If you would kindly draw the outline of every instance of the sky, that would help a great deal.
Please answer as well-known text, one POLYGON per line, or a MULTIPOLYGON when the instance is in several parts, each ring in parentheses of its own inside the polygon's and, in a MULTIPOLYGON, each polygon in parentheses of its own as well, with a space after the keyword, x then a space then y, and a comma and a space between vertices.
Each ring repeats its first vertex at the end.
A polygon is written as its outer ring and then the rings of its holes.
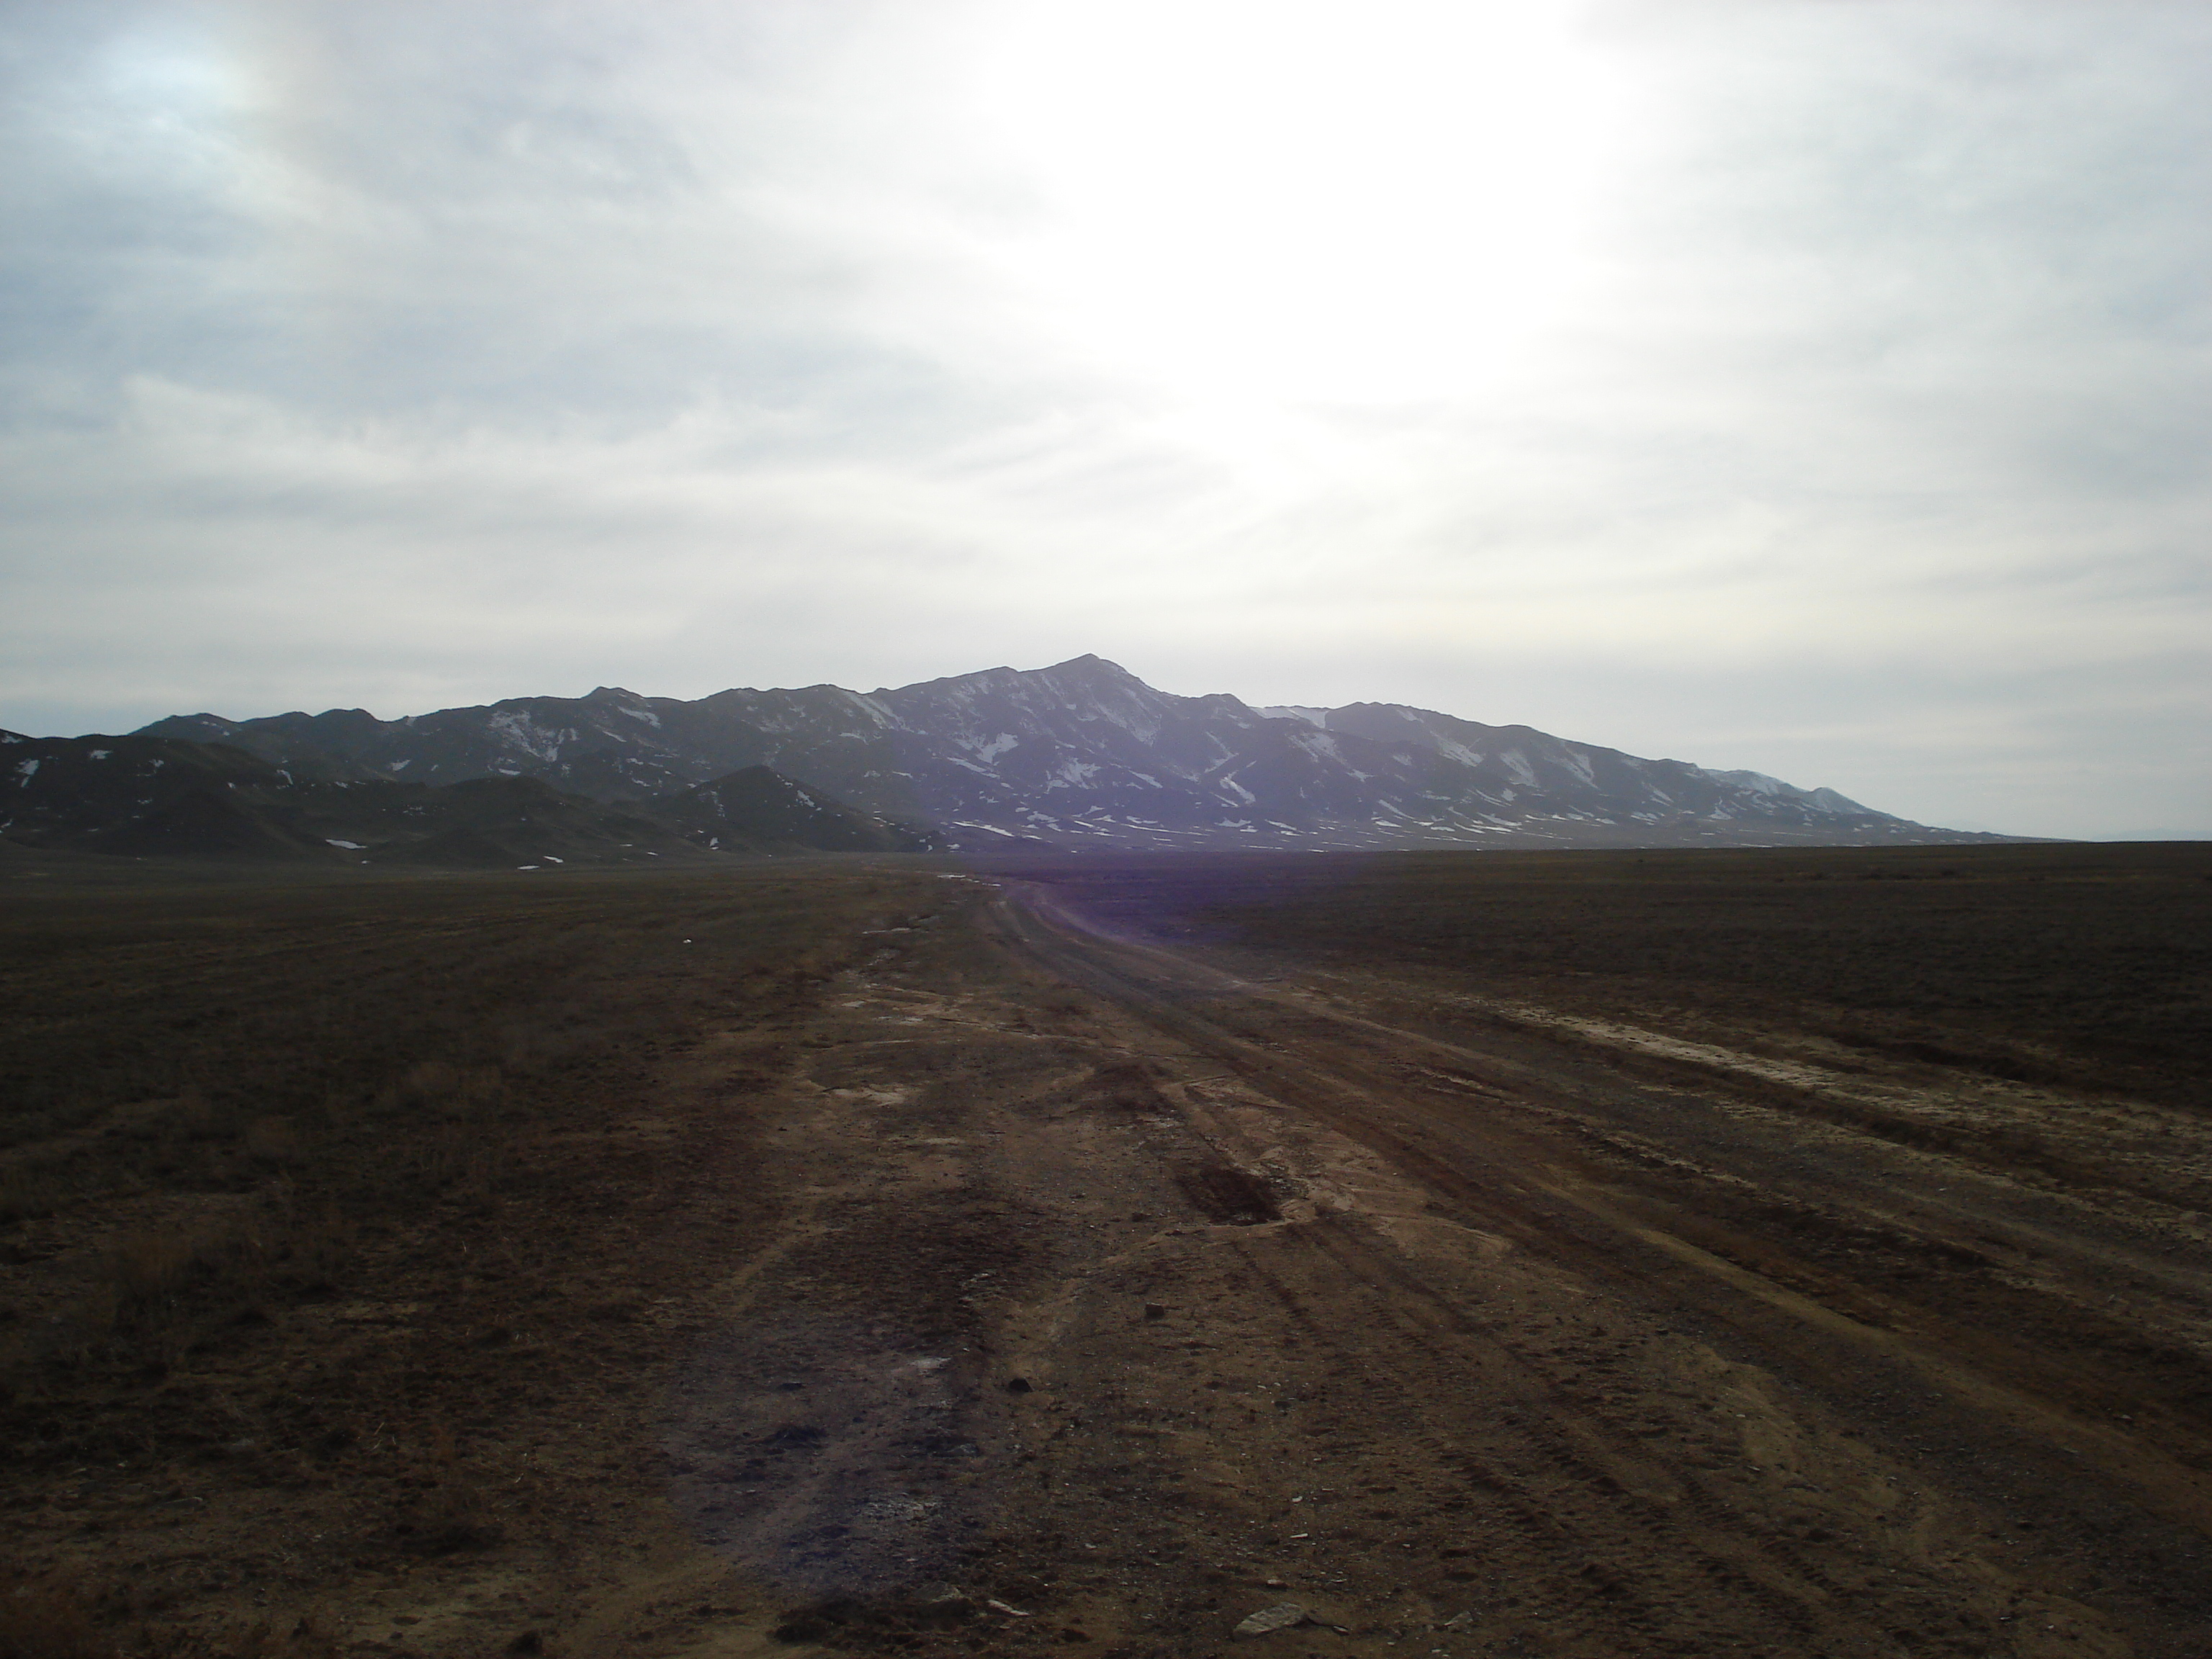
POLYGON ((1314 706, 1385 700, 1822 787, 1924 823, 2092 839, 2212 831, 2212 6, 2191 0, 0 0, 0 726, 40 734, 126 730, 167 714, 365 706, 381 716, 606 684, 688 698, 734 685, 884 685, 1097 652, 1166 690, 1314 706))

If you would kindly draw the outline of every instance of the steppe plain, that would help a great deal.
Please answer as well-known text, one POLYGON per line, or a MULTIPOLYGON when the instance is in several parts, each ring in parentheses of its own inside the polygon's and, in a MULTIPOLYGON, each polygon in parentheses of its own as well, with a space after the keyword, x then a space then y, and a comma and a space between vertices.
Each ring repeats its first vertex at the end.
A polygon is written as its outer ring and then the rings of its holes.
POLYGON ((1673 852, 763 861, 657 872, 292 877, 11 853, 0 866, 0 1656, 994 1654, 2193 1656, 2212 1642, 2212 845, 1673 852), (1297 1621, 1236 1635, 1271 1607, 1297 1621))

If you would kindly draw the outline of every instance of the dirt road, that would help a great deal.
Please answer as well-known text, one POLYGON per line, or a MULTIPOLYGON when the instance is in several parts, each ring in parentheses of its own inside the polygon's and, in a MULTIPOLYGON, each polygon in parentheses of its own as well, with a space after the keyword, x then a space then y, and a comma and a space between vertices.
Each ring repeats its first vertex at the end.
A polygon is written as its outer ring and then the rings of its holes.
POLYGON ((172 1620, 312 1608, 344 1653, 715 1656, 827 1652, 1364 1655, 2202 1656, 2212 1639, 2212 1124, 2185 1103, 2006 1078, 1913 1052, 1887 1056, 1768 1013, 1504 998, 1449 972, 1138 933, 1048 881, 888 871, 768 1001, 732 1000, 723 945, 758 932, 745 903, 652 945, 653 997, 694 1010, 501 1154, 513 1172, 393 1240, 335 1306, 303 1305, 177 1362, 167 1395, 221 1401, 259 1451, 134 1453, 181 1520, 99 1504, 82 1468, 26 1485, 17 1537, 94 1585, 252 1561, 166 1601, 172 1620), (452 1490, 474 1493, 471 1539, 425 1547, 422 1517, 452 1490), (362 1432, 289 1443, 280 1396, 362 1432))
POLYGON ((838 1040, 809 1066, 777 1144, 817 1179, 810 1218, 748 1277, 729 1344, 700 1362, 672 1438, 683 1504, 712 1545, 829 1604, 784 1637, 928 1644, 927 1597, 957 1589, 989 1607, 946 1643, 1175 1653, 1224 1650, 1248 1614, 1292 1602, 1308 1622, 1252 1639, 1290 1653, 2195 1654, 2212 1631, 2204 1349, 2212 1288, 2204 1216, 2208 1134, 2195 1117, 1827 1056, 1802 1035, 1670 1030, 1455 1001, 1433 985, 1241 978, 1189 951, 1109 935, 1042 888, 1011 882, 971 904, 961 947, 894 940, 842 1000, 838 1040), (2096 1120, 2101 1183, 2000 1167, 1867 1130, 1877 1106, 1886 1122, 2008 1109, 2096 1120), (836 1599, 902 1591, 889 1617, 836 1599))

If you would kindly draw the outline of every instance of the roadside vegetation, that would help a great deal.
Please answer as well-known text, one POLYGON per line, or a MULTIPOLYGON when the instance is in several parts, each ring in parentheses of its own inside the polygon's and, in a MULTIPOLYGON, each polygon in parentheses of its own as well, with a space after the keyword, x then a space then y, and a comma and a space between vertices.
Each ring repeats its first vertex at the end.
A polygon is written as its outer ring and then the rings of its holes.
POLYGON ((0 878, 0 1659, 323 1659, 323 1655, 688 1658, 791 1650, 1167 1656, 1224 1650, 1240 1621, 1292 1601, 1312 1652, 1717 1651, 2007 1653, 2032 1626, 2049 1649, 2195 1657, 2202 1645, 2212 1365, 2203 1302, 2212 1164, 2203 1087, 2212 1018, 2212 847, 2052 847, 1010 860, 983 884, 934 860, 731 860, 720 868, 447 875, 161 866, 25 850, 0 878))
POLYGON ((1589 1008, 1660 1007, 1711 1013, 1767 1011, 1882 1058, 1958 1066, 2018 1081, 2100 1084, 2178 1103, 2202 1103, 2205 1055, 2212 1053, 2212 843, 1895 848, 1398 854, 1355 859, 1218 856, 1157 862, 1064 862, 1042 873, 1080 902, 1172 939, 1281 953, 1302 961, 1432 969, 1472 992, 1589 1008))
MULTIPOLYGON (((0 1652, 9 1659, 88 1659, 120 1650, 307 1652, 319 1641, 312 1618, 271 1633, 252 1609, 344 1571, 398 1571, 485 1549, 504 1536, 551 1465, 518 1463, 541 1422, 590 1420, 577 1395, 619 1394, 599 1350, 632 1345, 679 1261, 683 1237, 663 1227, 628 1254, 608 1244, 724 1176, 743 1185, 743 1098, 720 1103, 725 1125, 636 1126, 648 1077, 708 1032, 743 1031, 754 1081, 774 1079, 786 1027, 879 927, 902 921, 936 884, 829 861, 702 872, 428 878, 14 883, 0 914, 0 1451, 9 1465, 17 1578, 0 1587, 0 1652), (177 1559, 126 1577, 104 1577, 84 1536, 149 1525, 179 1529, 177 1559), (317 1540, 256 1534, 240 1492, 325 1492, 331 1524, 317 1540), (228 1586, 232 1613, 185 1626, 166 1615, 228 1586)), ((729 1226, 760 1226, 771 1217, 716 1213, 729 1226)))

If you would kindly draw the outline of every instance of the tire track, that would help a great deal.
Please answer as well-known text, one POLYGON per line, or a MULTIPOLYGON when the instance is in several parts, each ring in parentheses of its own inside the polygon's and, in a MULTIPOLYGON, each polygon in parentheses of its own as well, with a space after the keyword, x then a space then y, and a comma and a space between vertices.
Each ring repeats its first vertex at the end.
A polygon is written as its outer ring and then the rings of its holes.
MULTIPOLYGON (((1937 1432, 1970 1456, 2038 1460, 2078 1482, 2087 1463, 2129 1489, 2128 1498, 2201 1534, 2212 1511, 2201 1474, 2068 1411, 2046 1366, 2023 1364, 1999 1336, 1946 1330, 1924 1310, 1711 1216, 1683 1212, 1683 1172, 1662 1187, 1560 1133, 1628 1083, 1474 1053, 1436 1038, 1316 1007, 1134 940, 1100 939, 1045 894, 1012 884, 987 924, 1018 957, 1108 1000, 1253 1091, 1345 1136, 1431 1195, 1427 1208, 1504 1240, 1644 1322, 1685 1316, 1800 1392, 1798 1419, 1842 1405, 1841 1422, 1886 1398, 1949 1412, 1937 1432)), ((1906 1559, 1912 1594, 1936 1602, 1935 1580, 1965 1571, 2014 1599, 2033 1593, 1984 1545, 1994 1527, 1972 1484, 1922 1500, 1908 1547, 1887 1512, 1905 1501, 1880 1492, 1874 1534, 1842 1550, 1820 1549, 1838 1529, 1807 1481, 1802 1517, 1782 1526, 1756 1512, 1726 1460, 1652 1452, 1676 1433, 1625 1429, 1626 1413, 1650 1408, 1638 1385, 1613 1401, 1591 1395, 1580 1357, 1517 1352, 1362 1220, 1322 1213, 1240 1247, 1301 1333, 1350 1368, 1360 1353, 1400 1380, 1456 1369, 1486 1400, 1540 1398, 1542 1425, 1522 1424, 1507 1457, 1486 1449, 1460 1400, 1416 1400, 1394 1387, 1391 1409, 1412 1413, 1422 1443, 1453 1449, 1454 1468, 1504 1503, 1510 1572, 1542 1577, 1577 1551, 1620 1577, 1606 1591, 1609 1626, 1647 1629, 1675 1607, 1698 1607, 1710 1622, 1711 1594, 1681 1588, 1698 1579, 1808 1653, 1838 1632, 1837 1605, 1867 1593, 1870 1581, 1847 1558, 1906 1559), (1324 1307, 1370 1289, 1353 1350, 1334 1334, 1324 1307)), ((1820 1474, 1868 1481, 1866 1428, 1830 1425, 1820 1474)), ((2069 1601, 2046 1622, 2089 1641, 2098 1617, 2069 1601)), ((1547 1614, 1550 1629, 1581 1626, 1562 1606, 1547 1614)))

